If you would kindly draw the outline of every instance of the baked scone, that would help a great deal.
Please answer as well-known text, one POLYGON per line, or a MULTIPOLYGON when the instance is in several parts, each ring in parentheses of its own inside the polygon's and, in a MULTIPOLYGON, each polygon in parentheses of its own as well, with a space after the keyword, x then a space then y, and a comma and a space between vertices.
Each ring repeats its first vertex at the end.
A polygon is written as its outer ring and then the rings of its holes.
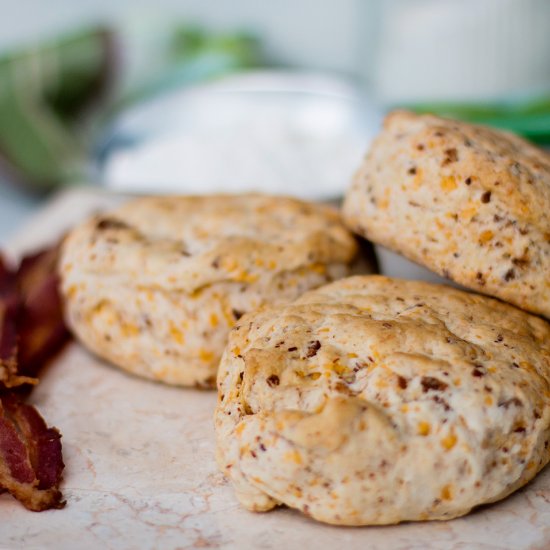
POLYGON ((219 399, 216 414, 218 463, 233 483, 239 501, 250 510, 265 511, 283 503, 323 522, 344 525, 391 524, 409 520, 445 520, 468 513, 474 506, 502 499, 529 481, 550 460, 550 325, 544 320, 497 300, 440 285, 375 276, 358 276, 344 279, 307 293, 292 304, 249 313, 233 329, 218 372, 219 399))
POLYGON ((224 196, 196 197, 146 197, 128 203, 110 213, 94 217, 72 231, 63 245, 60 269, 68 325, 83 344, 98 355, 135 374, 170 384, 214 386, 217 367, 230 329, 242 314, 263 304, 290 301, 305 291, 346 275, 358 248, 354 238, 341 222, 338 213, 329 207, 286 198, 256 195, 224 196))
POLYGON ((550 317, 550 156, 517 136, 504 132, 428 115, 396 112, 387 116, 383 131, 375 141, 347 193, 343 209, 345 222, 356 232, 464 286, 499 298, 529 311, 550 317))

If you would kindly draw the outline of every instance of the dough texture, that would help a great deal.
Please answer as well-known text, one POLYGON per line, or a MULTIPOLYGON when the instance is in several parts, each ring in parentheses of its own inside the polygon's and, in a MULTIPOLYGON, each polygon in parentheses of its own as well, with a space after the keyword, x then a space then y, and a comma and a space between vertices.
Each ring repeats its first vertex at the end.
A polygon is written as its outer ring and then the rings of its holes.
POLYGON ((341 222, 338 213, 330 207, 287 198, 258 195, 196 197, 147 197, 133 201, 110 213, 98 215, 73 230, 64 243, 60 267, 68 325, 84 345, 98 355, 134 374, 171 384, 214 386, 219 361, 230 329, 241 315, 261 305, 293 300, 306 291, 348 274, 357 251, 355 239, 341 222))
POLYGON ((386 119, 383 131, 373 144, 347 193, 344 205, 344 219, 355 232, 395 251, 445 277, 474 290, 497 297, 531 312, 550 317, 550 155, 516 136, 505 132, 428 115, 395 112, 386 119))
POLYGON ((320 521, 342 525, 392 524, 409 520, 445 520, 468 513, 473 507, 502 499, 532 479, 550 461, 550 325, 540 318, 493 299, 440 285, 375 276, 359 276, 343 279, 307 293, 292 304, 276 306, 248 314, 233 328, 218 374, 219 399, 215 416, 219 465, 233 483, 239 501, 250 510, 265 511, 283 503, 320 521))

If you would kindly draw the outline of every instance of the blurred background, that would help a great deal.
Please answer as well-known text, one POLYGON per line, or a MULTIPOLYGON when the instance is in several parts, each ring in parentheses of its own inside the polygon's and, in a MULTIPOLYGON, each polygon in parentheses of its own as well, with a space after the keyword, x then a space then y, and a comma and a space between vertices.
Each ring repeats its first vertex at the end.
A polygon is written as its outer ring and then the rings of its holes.
POLYGON ((123 192, 191 193, 254 190, 295 195, 320 200, 339 198, 388 110, 398 107, 444 115, 510 129, 542 145, 550 143, 550 1, 544 0, 281 0, 277 2, 193 0, 18 0, 0 0, 3 15, 0 24, 0 245, 46 200, 67 186, 91 185, 123 192))

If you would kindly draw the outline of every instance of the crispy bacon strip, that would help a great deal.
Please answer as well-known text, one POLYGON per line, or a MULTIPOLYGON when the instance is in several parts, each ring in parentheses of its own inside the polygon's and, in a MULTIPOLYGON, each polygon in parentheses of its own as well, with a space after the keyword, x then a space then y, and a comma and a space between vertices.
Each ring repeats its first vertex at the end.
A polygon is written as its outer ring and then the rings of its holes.
POLYGON ((36 381, 32 378, 19 375, 20 371, 18 367, 18 330, 19 318, 21 311, 21 303, 19 295, 16 288, 16 279, 15 275, 8 267, 4 259, 0 255, 0 386, 11 388, 26 383, 34 384, 36 381))
POLYGON ((11 270, 0 256, 0 492, 7 490, 27 508, 34 511, 64 507, 59 486, 64 465, 62 459, 61 436, 56 428, 49 428, 35 408, 23 402, 23 395, 18 389, 28 390, 37 382, 36 375, 41 367, 58 351, 68 338, 68 333, 63 323, 61 303, 56 272, 57 251, 55 247, 24 258, 16 272, 11 270))
POLYGON ((13 280, 13 272, 8 268, 7 263, 3 256, 0 253, 0 293, 6 289, 11 287, 11 284, 13 280))
POLYGON ((39 511, 51 508, 62 508, 65 504, 58 488, 64 466, 62 459, 60 433, 54 428, 49 428, 34 407, 22 402, 21 397, 15 394, 0 395, 0 486, 7 490, 30 510, 39 511))
POLYGON ((18 356, 19 374, 31 377, 36 376, 40 368, 57 353, 69 338, 69 333, 63 321, 62 303, 59 291, 59 283, 56 267, 58 252, 57 247, 23 258, 16 276, 16 283, 23 302, 23 307, 19 329, 19 349, 18 356))

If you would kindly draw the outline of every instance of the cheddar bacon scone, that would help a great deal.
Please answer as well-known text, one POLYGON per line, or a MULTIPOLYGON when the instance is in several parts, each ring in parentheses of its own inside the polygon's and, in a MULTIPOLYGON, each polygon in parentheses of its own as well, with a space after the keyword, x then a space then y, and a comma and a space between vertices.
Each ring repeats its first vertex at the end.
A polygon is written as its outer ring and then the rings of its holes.
POLYGON ((219 400, 215 417, 219 465, 233 483, 239 501, 250 510, 265 511, 283 503, 323 522, 344 525, 391 524, 409 520, 443 520, 466 514, 475 506, 500 500, 531 480, 550 460, 550 326, 546 321, 491 298, 433 284, 374 276, 361 276, 344 279, 309 292, 292 304, 263 309, 245 316, 232 331, 218 374, 219 400))
POLYGON ((217 367, 230 329, 241 315, 261 305, 292 300, 305 291, 346 275, 357 251, 354 239, 331 208, 286 198, 255 195, 219 196, 143 198, 133 201, 110 213, 97 216, 73 230, 64 243, 60 267, 67 322, 80 341, 93 352, 134 374, 176 385, 214 386, 217 367))
POLYGON ((354 231, 464 286, 501 299, 529 311, 550 317, 550 155, 513 134, 428 115, 395 112, 386 119, 383 130, 372 146, 347 193, 344 208, 344 219, 354 231))

